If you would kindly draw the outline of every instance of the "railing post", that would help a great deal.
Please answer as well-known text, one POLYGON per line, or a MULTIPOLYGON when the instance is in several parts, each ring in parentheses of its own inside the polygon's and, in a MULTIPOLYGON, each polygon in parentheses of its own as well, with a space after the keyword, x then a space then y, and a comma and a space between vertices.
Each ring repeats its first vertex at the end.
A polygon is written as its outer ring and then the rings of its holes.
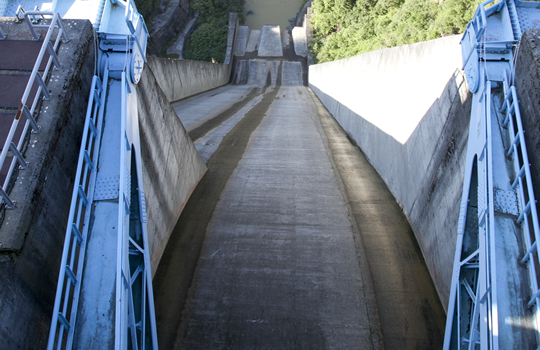
POLYGON ((50 41, 47 44, 47 49, 49 53, 52 58, 54 63, 57 68, 61 68, 61 65, 59 61, 55 51, 50 41))
POLYGON ((8 209, 15 209, 16 205, 16 202, 12 200, 11 199, 5 191, 3 187, 1 185, 0 188, 0 194, 3 198, 3 200, 5 203, 5 208, 8 209))
POLYGON ((36 75, 37 80, 38 84, 42 87, 41 91, 44 95, 44 99, 46 100, 50 100, 51 99, 50 94, 45 83, 42 78, 40 73, 38 72, 36 75))
POLYGON ((27 169, 29 163, 25 161, 24 157, 22 155, 13 142, 11 142, 9 148, 11 149, 10 150, 16 158, 19 164, 20 169, 27 169))
POLYGON ((24 17, 27 24, 34 38, 33 40, 38 40, 40 39, 40 35, 37 34, 34 28, 34 26, 30 19, 28 14, 26 13, 24 13, 24 17))
POLYGON ((23 112, 25 116, 29 121, 32 127, 34 133, 39 133, 41 128, 37 123, 35 119, 30 112, 30 111, 26 105, 24 105, 23 108, 23 112))

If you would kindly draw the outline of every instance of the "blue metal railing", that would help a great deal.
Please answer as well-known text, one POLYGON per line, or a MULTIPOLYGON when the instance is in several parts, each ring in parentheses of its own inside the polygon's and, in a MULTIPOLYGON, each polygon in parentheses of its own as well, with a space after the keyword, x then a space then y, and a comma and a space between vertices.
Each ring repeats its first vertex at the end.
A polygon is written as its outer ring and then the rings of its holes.
POLYGON ((533 295, 528 302, 529 307, 537 305, 540 298, 540 293, 538 277, 535 265, 540 263, 540 255, 537 247, 540 237, 540 229, 529 161, 526 147, 523 127, 518 102, 516 88, 505 83, 505 101, 500 111, 506 111, 506 116, 503 125, 508 131, 509 137, 512 142, 507 154, 508 156, 512 156, 516 177, 512 184, 513 189, 518 189, 518 193, 520 212, 517 223, 521 225, 526 246, 526 253, 522 259, 522 263, 527 264, 529 271, 530 285, 533 295))
POLYGON ((103 85, 97 76, 93 77, 77 168, 74 190, 72 196, 69 217, 66 232, 53 313, 47 349, 71 349, 73 344, 78 304, 81 288, 88 232, 90 224, 91 207, 96 179, 98 156, 100 146, 107 84, 107 72, 106 70, 103 85))

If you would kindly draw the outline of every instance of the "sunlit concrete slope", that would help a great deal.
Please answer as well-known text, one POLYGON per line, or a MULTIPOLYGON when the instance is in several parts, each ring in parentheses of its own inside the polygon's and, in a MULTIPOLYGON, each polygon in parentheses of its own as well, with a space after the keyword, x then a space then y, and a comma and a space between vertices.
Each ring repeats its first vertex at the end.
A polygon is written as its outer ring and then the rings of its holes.
POLYGON ((355 140, 395 197, 411 224, 443 305, 447 307, 450 287, 464 169, 470 110, 470 99, 467 85, 461 71, 461 58, 460 35, 372 52, 333 62, 309 66, 309 85, 348 134, 355 140))
POLYGON ((350 142, 309 88, 303 85, 302 63, 254 59, 238 64, 234 82, 242 85, 229 85, 172 104, 209 169, 190 198, 175 228, 154 279, 157 318, 161 349, 262 348, 353 349, 441 348, 444 313, 409 225, 391 194, 355 145, 350 142), (383 263, 369 257, 386 253, 394 257, 383 263), (379 314, 384 315, 385 322, 379 322, 379 314), (366 248, 364 238, 372 245, 366 248))

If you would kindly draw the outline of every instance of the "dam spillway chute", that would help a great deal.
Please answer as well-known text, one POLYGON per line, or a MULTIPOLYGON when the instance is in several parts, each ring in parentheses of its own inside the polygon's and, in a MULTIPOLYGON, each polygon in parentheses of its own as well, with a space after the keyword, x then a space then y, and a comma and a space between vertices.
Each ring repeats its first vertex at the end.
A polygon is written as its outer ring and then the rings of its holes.
POLYGON ((539 2, 503 1, 488 1, 480 4, 461 41, 464 68, 470 90, 473 94, 465 175, 459 219, 457 239, 445 337, 444 349, 485 349, 538 348, 540 341, 538 270, 539 256, 537 245, 540 233, 530 170, 514 79, 514 64, 520 38, 525 29, 533 28, 540 18, 539 2))
POLYGON ((146 217, 146 209, 140 145, 136 87, 144 66, 148 33, 142 17, 138 12, 133 1, 105 0, 98 33, 99 74, 93 78, 73 193, 49 338, 48 349, 70 349, 74 348, 157 349, 157 338, 146 217))

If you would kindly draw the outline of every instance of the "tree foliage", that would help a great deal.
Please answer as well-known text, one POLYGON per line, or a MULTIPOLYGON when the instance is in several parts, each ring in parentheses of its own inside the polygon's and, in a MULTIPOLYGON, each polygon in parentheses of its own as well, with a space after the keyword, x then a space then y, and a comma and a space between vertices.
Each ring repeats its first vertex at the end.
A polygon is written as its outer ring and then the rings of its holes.
POLYGON ((472 18, 480 0, 446 0, 440 3, 429 0, 314 0, 312 4, 313 10, 311 22, 314 32, 313 39, 310 43, 310 48, 315 62, 326 62, 353 56, 361 53, 375 50, 386 47, 390 47, 418 42, 463 32, 467 24, 472 18))
POLYGON ((243 13, 244 0, 192 0, 190 4, 192 11, 200 13, 197 23, 198 28, 193 32, 186 45, 185 59, 213 62, 224 62, 226 50, 229 13, 234 12, 238 13, 240 23, 244 22, 243 13))

